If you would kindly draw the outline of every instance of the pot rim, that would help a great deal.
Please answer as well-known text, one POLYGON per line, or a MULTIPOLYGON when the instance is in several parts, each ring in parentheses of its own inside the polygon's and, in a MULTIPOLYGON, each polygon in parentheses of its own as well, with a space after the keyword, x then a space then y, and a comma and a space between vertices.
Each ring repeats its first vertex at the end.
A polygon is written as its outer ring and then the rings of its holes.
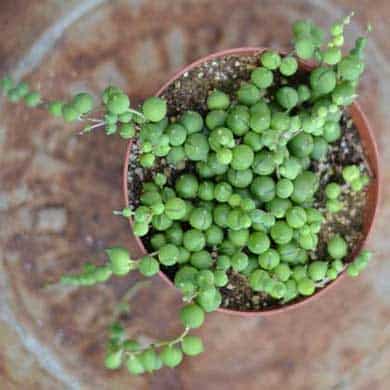
MULTIPOLYGON (((363 232, 364 236, 348 258, 353 260, 363 247, 372 233, 373 228, 378 212, 380 201, 380 191, 382 180, 379 162, 379 157, 378 149, 373 131, 364 113, 361 109, 358 103, 354 102, 347 108, 359 132, 365 151, 370 150, 365 155, 373 177, 368 189, 368 199, 365 211, 369 216, 368 221, 363 232), (358 122, 359 126, 355 123, 358 122)), ((276 308, 272 308, 260 311, 241 311, 223 308, 218 308, 217 311, 226 314, 247 317, 269 316, 286 312, 297 308, 314 301, 323 296, 331 288, 336 286, 347 276, 344 271, 335 280, 330 282, 312 295, 301 299, 290 304, 276 308)), ((185 73, 195 68, 203 63, 214 59, 231 55, 257 55, 269 48, 264 47, 242 47, 219 51, 201 58, 181 68, 156 92, 155 96, 161 96, 168 87, 185 73)), ((126 208, 129 204, 128 197, 128 164, 132 141, 131 139, 127 145, 123 170, 123 190, 126 208)), ((140 238, 134 236, 137 245, 143 254, 148 254, 140 238)), ((161 270, 158 275, 170 286, 175 288, 173 283, 161 270)), ((299 61, 300 66, 308 70, 314 66, 312 62, 299 61)), ((132 222, 129 218, 130 229, 132 226, 132 222)))

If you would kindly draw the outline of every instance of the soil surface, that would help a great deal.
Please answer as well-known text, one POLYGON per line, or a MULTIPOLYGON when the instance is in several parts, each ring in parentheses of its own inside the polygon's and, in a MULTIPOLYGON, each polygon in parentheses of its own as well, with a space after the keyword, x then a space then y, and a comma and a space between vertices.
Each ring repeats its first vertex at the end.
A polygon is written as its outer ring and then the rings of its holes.
MULTIPOLYGON (((315 207, 324 213, 325 221, 322 225, 316 250, 309 254, 310 260, 321 259, 326 255, 326 244, 330 236, 337 233, 341 234, 347 241, 350 252, 345 261, 347 262, 354 248, 363 237, 362 233, 364 213, 367 197, 366 191, 352 192, 349 187, 345 185, 341 175, 342 168, 347 165, 357 164, 365 174, 370 174, 368 165, 365 159, 359 134, 348 114, 344 113, 341 122, 343 136, 338 141, 331 144, 326 161, 320 162, 313 161, 310 168, 320 176, 320 185, 315 198, 315 207), (342 187, 342 194, 340 200, 344 203, 344 207, 339 213, 329 213, 325 207, 324 187, 330 182, 338 182, 342 187)), ((217 88, 229 94, 233 101, 235 97, 234 93, 242 81, 248 80, 251 72, 258 63, 258 56, 239 56, 231 55, 203 63, 194 69, 185 73, 169 87, 162 96, 167 100, 169 117, 174 120, 182 112, 190 109, 203 113, 207 112, 206 101, 208 95, 213 89, 217 88)), ((221 307, 242 311, 259 311, 279 307, 281 303, 264 294, 251 290, 246 277, 231 270, 229 274, 229 282, 226 287, 220 289, 223 298, 221 307)), ((134 143, 131 147, 128 178, 129 200, 130 205, 137 207, 142 183, 152 177, 152 171, 141 168, 136 161, 140 150, 138 144, 134 143)), ((178 170, 167 165, 163 157, 154 169, 164 172, 170 179, 170 183, 174 183, 177 176, 184 171, 189 171, 192 167, 187 164, 178 170)), ((176 267, 170 267, 162 270, 172 279, 176 271, 176 267)), ((296 76, 292 84, 298 83, 306 77, 305 72, 301 71, 296 76)), ((143 238, 143 244, 150 251, 149 235, 143 238)))

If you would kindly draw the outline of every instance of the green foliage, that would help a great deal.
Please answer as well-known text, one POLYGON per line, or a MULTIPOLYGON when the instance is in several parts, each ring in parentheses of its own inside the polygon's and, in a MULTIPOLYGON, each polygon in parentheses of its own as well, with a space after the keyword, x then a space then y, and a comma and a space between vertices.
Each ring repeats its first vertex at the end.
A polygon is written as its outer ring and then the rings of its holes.
POLYGON ((166 116, 167 112, 167 104, 165 100, 158 97, 150 97, 144 101, 142 108, 143 113, 146 119, 151 121, 152 122, 158 122, 162 120, 166 116))
POLYGON ((273 75, 272 71, 264 67, 259 67, 252 71, 251 76, 251 80, 258 88, 263 89, 267 88, 272 85, 273 81, 273 75))
POLYGON ((72 122, 76 121, 79 117, 80 114, 79 113, 75 107, 71 104, 64 104, 62 107, 62 114, 64 121, 69 123, 72 122))
POLYGON ((139 261, 138 269, 143 275, 149 277, 153 276, 159 272, 159 262, 151 256, 143 256, 139 261))
POLYGON ((105 363, 108 369, 118 369, 124 364, 132 375, 154 372, 164 366, 173 368, 181 363, 184 355, 195 356, 204 350, 203 344, 199 337, 188 334, 189 329, 201 327, 207 313, 218 309, 222 303, 222 288, 229 285, 232 275, 240 274, 254 291, 262 293, 275 304, 283 304, 312 294, 345 270, 351 276, 357 276, 368 264, 371 255, 365 250, 350 263, 344 264, 350 249, 345 238, 336 234, 329 239, 323 259, 314 260, 311 251, 316 251, 326 212, 337 213, 344 207, 343 196, 346 191, 362 191, 371 179, 356 165, 344 166, 324 188, 325 197, 318 196, 319 178, 313 169, 313 162, 326 160, 328 149, 343 136, 340 123, 344 108, 356 98, 358 84, 364 70, 365 37, 359 37, 350 52, 343 56, 344 28, 350 21, 350 15, 332 25, 327 43, 323 31, 311 21, 297 21, 293 26, 294 51, 285 56, 271 50, 260 53, 258 63, 248 68, 248 78, 233 83, 235 90, 212 89, 202 105, 202 111, 189 110, 173 115, 167 101, 161 97, 149 97, 138 107, 132 107, 129 97, 119 87, 109 86, 103 92, 98 105, 89 93, 80 92, 69 100, 46 101, 25 82, 16 83, 9 76, 0 80, 0 89, 9 101, 47 110, 52 115, 70 123, 83 123, 83 134, 102 127, 107 135, 117 134, 125 140, 135 140, 139 149, 138 164, 144 170, 145 180, 140 191, 139 203, 134 209, 127 207, 113 213, 132 220, 133 233, 156 250, 136 260, 122 246, 107 249, 107 264, 97 266, 87 263, 79 274, 62 276, 61 283, 71 286, 90 286, 107 281, 112 275, 123 277, 136 270, 148 278, 168 269, 186 304, 179 312, 184 331, 178 338, 141 347, 136 341, 126 339, 124 329, 117 324, 111 328, 105 363), (314 68, 306 73, 298 68, 298 59, 315 61, 314 68), (325 203, 326 210, 312 208, 318 198, 325 203), (92 116, 97 112, 101 115, 99 120, 92 116))
POLYGON ((287 57, 282 58, 280 66, 280 73, 285 76, 291 76, 295 74, 298 68, 298 63, 296 59, 294 57, 290 56, 285 56, 287 57))
POLYGON ((276 70, 280 65, 281 63, 281 58, 279 54, 275 52, 271 51, 267 51, 262 54, 261 55, 260 60, 263 66, 268 69, 272 70, 276 70))
POLYGON ((372 253, 366 250, 363 250, 355 259, 352 263, 349 264, 347 268, 347 272, 349 276, 354 277, 358 276, 361 272, 361 271, 365 269, 371 259, 372 255, 372 253))
POLYGON ((125 248, 119 247, 112 247, 114 248, 107 249, 106 252, 108 256, 111 269, 113 274, 116 275, 121 276, 125 275, 130 272, 133 266, 133 262, 130 257, 129 252, 125 248))
POLYGON ((183 358, 183 354, 181 350, 178 348, 170 346, 166 346, 162 351, 160 355, 160 356, 162 363, 168 367, 173 368, 180 364, 183 358))
POLYGON ((58 117, 62 116, 62 111, 64 103, 61 101, 53 101, 48 104, 48 110, 50 114, 56 117, 58 117))
POLYGON ((335 71, 330 68, 326 67, 318 67, 311 72, 310 77, 310 83, 311 87, 316 94, 320 95, 324 95, 328 94, 333 91, 336 86, 337 79, 335 71))
POLYGON ((315 290, 315 283, 310 279, 306 277, 304 277, 298 281, 297 285, 298 291, 301 295, 305 296, 309 296, 313 294, 315 290))
POLYGON ((91 264, 85 263, 83 272, 77 275, 67 275, 61 277, 61 284, 65 285, 76 286, 92 286, 98 283, 101 283, 106 281, 110 278, 113 273, 111 266, 105 266, 97 267, 91 264))
POLYGON ((345 257, 348 249, 347 244, 343 237, 340 235, 334 235, 329 241, 327 246, 327 250, 329 254, 332 258, 337 260, 345 257))
POLYGON ((277 101, 280 105, 282 107, 288 110, 290 110, 295 107, 298 103, 298 94, 294 88, 286 86, 284 86, 279 89, 276 93, 276 97, 277 101))
POLYGON ((180 314, 180 318, 184 326, 190 328, 197 328, 201 326, 203 324, 205 316, 204 312, 199 305, 195 304, 189 304, 181 309, 180 314))
POLYGON ((293 156, 299 158, 303 158, 308 156, 312 153, 314 145, 314 141, 312 135, 304 132, 302 132, 292 138, 288 144, 289 151, 290 151, 293 156))
POLYGON ((185 336, 182 341, 182 349, 185 354, 191 356, 196 356, 203 352, 204 348, 202 340, 199 337, 195 336, 185 336))
POLYGON ((259 100, 261 96, 260 91, 255 85, 248 83, 243 83, 237 92, 237 98, 240 103, 245 105, 250 106, 254 104, 259 100))
POLYGON ((287 224, 291 227, 295 229, 302 228, 305 224, 307 220, 307 218, 306 213, 304 208, 297 206, 296 206, 289 209, 286 214, 286 218, 287 224))
POLYGON ((3 93, 3 94, 7 96, 8 92, 14 87, 14 82, 10 76, 4 76, 0 81, 0 87, 3 93))
POLYGON ((107 102, 107 109, 113 114, 119 115, 124 113, 129 109, 130 105, 130 101, 128 97, 128 96, 121 92, 117 92, 110 95, 107 102))
POLYGON ((337 199, 328 199, 326 202, 326 206, 327 210, 331 213, 337 213, 342 210, 342 209, 344 206, 343 202, 337 199))
POLYGON ((352 184, 352 182, 360 177, 360 171, 358 166, 354 165, 350 165, 343 168, 342 175, 346 183, 351 184, 352 184))
POLYGON ((73 98, 72 105, 76 111, 80 114, 86 114, 90 112, 92 110, 93 106, 93 100, 92 96, 87 93, 79 93, 73 98))
POLYGON ((310 39, 306 38, 301 38, 296 40, 295 45, 295 49, 298 56, 299 57, 304 60, 307 60, 313 57, 314 52, 315 48, 313 43, 310 39))
POLYGON ((120 367, 122 363, 122 358, 123 352, 121 349, 114 352, 111 352, 106 355, 105 362, 105 367, 109 369, 114 370, 120 368, 120 367))
POLYGON ((41 97, 39 93, 37 92, 30 92, 24 96, 24 100, 27 107, 34 107, 38 106, 41 102, 41 97))
POLYGON ((325 279, 328 268, 328 263, 324 261, 315 261, 308 265, 308 275, 312 280, 316 282, 325 279))
POLYGON ((228 108, 230 104, 230 99, 229 95, 228 95, 223 92, 218 90, 214 90, 209 96, 207 100, 207 105, 209 110, 223 110, 228 108))
POLYGON ((134 137, 136 132, 134 125, 130 123, 122 123, 119 128, 119 132, 120 136, 124 139, 130 139, 134 137))
POLYGON ((340 196, 341 192, 341 187, 339 184, 332 182, 328 184, 327 184, 325 188, 325 193, 327 198, 330 199, 336 199, 340 196))

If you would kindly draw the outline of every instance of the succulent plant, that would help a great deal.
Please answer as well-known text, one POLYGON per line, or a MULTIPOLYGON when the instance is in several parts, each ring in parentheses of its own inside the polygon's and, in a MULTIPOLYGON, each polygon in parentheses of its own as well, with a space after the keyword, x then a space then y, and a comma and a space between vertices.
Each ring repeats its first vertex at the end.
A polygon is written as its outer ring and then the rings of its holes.
MULTIPOLYGON (((344 28, 350 21, 350 16, 332 25, 329 41, 325 41, 325 33, 310 21, 296 21, 293 26, 294 51, 283 56, 271 49, 260 54, 258 65, 232 96, 220 90, 211 91, 206 101, 208 110, 204 115, 194 111, 185 111, 175 120, 169 117, 167 103, 162 97, 150 97, 138 108, 133 108, 128 96, 116 86, 110 86, 103 91, 100 106, 88 93, 79 93, 69 101, 46 101, 23 81, 16 85, 8 75, 1 80, 0 87, 11 103, 23 101, 26 106, 46 109, 53 117, 62 117, 65 122, 84 123, 82 134, 104 128, 107 135, 117 134, 124 139, 136 139, 140 146, 139 165, 153 173, 153 180, 143 184, 138 208, 127 207, 113 213, 133 220, 134 235, 147 238, 154 251, 138 259, 133 259, 127 250, 121 247, 107 248, 107 263, 101 266, 86 264, 80 274, 62 276, 61 283, 74 286, 89 286, 136 271, 147 277, 155 275, 164 267, 175 267, 174 284, 182 292, 184 304, 179 314, 184 330, 177 338, 142 346, 126 337, 124 328, 117 323, 111 327, 105 364, 108 369, 116 369, 125 364, 130 373, 136 375, 154 371, 164 366, 174 367, 181 363, 183 355, 196 356, 204 350, 202 339, 188 333, 204 324, 205 313, 216 310, 223 302, 220 289, 228 283, 231 271, 245 276, 252 290, 266 294, 282 304, 311 295, 346 269, 349 276, 357 276, 369 262, 370 252, 364 251, 351 263, 344 262, 348 252, 348 246, 343 236, 335 235, 327 243, 327 258, 311 261, 307 253, 316 249, 323 216, 321 211, 313 208, 313 200, 319 186, 318 178, 312 171, 310 161, 325 159, 329 145, 341 138, 340 118, 345 106, 355 99, 359 80, 364 69, 363 53, 367 38, 358 38, 353 49, 343 55, 344 28), (315 60, 316 66, 296 83, 298 60, 315 60), (161 157, 180 173, 174 181, 157 168, 161 157), (99 119, 94 116, 97 112, 104 112, 99 119)), ((326 186, 327 210, 337 213, 342 207, 341 198, 344 186, 350 186, 353 191, 361 191, 371 180, 355 165, 344 167, 339 183, 331 182, 326 186)))

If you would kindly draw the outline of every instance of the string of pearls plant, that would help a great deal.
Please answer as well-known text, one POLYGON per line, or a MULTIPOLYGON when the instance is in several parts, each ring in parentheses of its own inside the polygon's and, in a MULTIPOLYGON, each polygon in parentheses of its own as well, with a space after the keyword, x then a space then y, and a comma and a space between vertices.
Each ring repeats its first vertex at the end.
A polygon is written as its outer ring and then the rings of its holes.
MULTIPOLYGON (((128 207, 113 213, 133 220, 134 235, 148 237, 154 252, 135 260, 122 246, 107 249, 107 263, 102 266, 86 264, 80 274, 62 276, 61 284, 76 286, 90 286, 106 281, 113 276, 123 277, 136 270, 146 277, 156 276, 161 267, 175 267, 174 284, 183 294, 184 305, 179 314, 184 330, 177 338, 142 346, 136 340, 128 339, 122 326, 116 322, 111 328, 105 364, 108 369, 118 369, 124 363, 130 372, 136 375, 157 370, 163 366, 174 367, 181 363, 183 355, 196 356, 204 350, 202 339, 189 333, 203 324, 206 313, 216 310, 222 302, 220 289, 229 282, 229 271, 244 275, 254 291, 266 294, 282 304, 314 294, 316 289, 337 278, 344 269, 351 276, 357 276, 366 266, 370 258, 369 251, 364 251, 349 265, 343 261, 348 252, 347 243, 341 235, 333 235, 327 244, 327 258, 311 261, 309 254, 317 248, 319 234, 324 217, 321 211, 313 208, 313 200, 319 185, 318 177, 311 169, 311 162, 326 159, 328 146, 342 137, 340 121, 344 108, 356 99, 358 83, 364 69, 363 54, 367 39, 359 36, 352 50, 343 55, 344 28, 351 21, 349 16, 331 26, 330 37, 326 40, 324 32, 310 21, 296 21, 293 26, 293 51, 284 57, 272 50, 260 54, 259 65, 252 72, 249 80, 243 81, 233 97, 220 90, 211 91, 207 100, 208 111, 206 115, 193 111, 184 112, 178 120, 167 117, 167 101, 158 97, 147 98, 139 109, 132 107, 128 96, 118 87, 110 86, 103 91, 98 108, 89 93, 79 93, 69 101, 45 101, 24 82, 15 85, 11 77, 3 77, 0 86, 5 96, 13 103, 24 102, 26 106, 46 109, 52 116, 62 118, 66 123, 81 122, 83 133, 104 129, 107 135, 119 134, 124 139, 134 138, 140 145, 139 165, 146 170, 154 168, 153 181, 143 183, 140 205, 133 209, 128 207), (298 59, 317 61, 315 68, 306 74, 304 83, 297 83, 298 59), (181 174, 174 181, 156 169, 162 157, 181 174), (193 167, 190 174, 187 166, 193 167)), ((344 167, 341 180, 353 191, 361 191, 371 180, 355 165, 344 167)), ((337 213, 342 208, 340 183, 332 182, 325 188, 328 212, 337 213)))

